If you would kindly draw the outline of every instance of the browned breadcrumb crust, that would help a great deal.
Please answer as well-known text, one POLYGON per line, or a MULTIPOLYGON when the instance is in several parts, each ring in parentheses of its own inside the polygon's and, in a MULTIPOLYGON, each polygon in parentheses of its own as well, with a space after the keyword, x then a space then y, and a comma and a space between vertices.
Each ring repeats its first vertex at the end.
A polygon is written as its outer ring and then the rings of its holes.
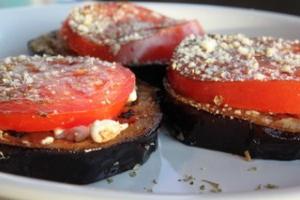
MULTIPOLYGON (((92 80, 94 75, 99 73, 99 68, 109 68, 112 70, 116 69, 117 64, 104 61, 91 57, 75 57, 69 56, 65 57, 61 56, 29 56, 22 55, 15 57, 10 57, 0 60, 0 102, 26 100, 33 102, 47 101, 51 102, 51 99, 47 99, 47 95, 44 94, 46 90, 51 96, 58 96, 62 99, 72 99, 76 98, 72 96, 66 91, 64 92, 60 91, 63 87, 72 89, 86 95, 94 93, 95 89, 94 85, 91 85, 91 80, 98 84, 103 84, 101 80, 92 80), (76 76, 76 75, 85 74, 75 84, 69 74, 76 76), (59 84, 62 88, 56 88, 59 84), (43 91, 39 90, 43 87, 43 91), (63 67, 67 65, 69 67, 63 67)), ((42 115, 45 113, 39 113, 42 115)))
POLYGON ((149 10, 127 2, 117 2, 112 3, 96 3, 85 5, 81 7, 77 7, 73 9, 68 17, 68 24, 74 32, 96 43, 109 46, 112 53, 116 55, 120 49, 121 45, 134 41, 144 39, 155 33, 162 28, 169 27, 179 22, 175 20, 167 17, 154 11, 149 10))
POLYGON ((182 75, 198 80, 209 81, 236 81, 257 80, 261 81, 270 80, 300 80, 299 71, 300 73, 300 42, 297 40, 285 40, 280 38, 262 37, 251 38, 241 34, 231 35, 209 34, 202 36, 198 36, 192 35, 183 40, 174 53, 172 61, 172 69, 177 71, 182 75))
MULTIPOLYGON (((253 110, 248 110, 236 109, 231 107, 227 105, 220 105, 219 100, 214 103, 216 104, 203 104, 182 96, 176 93, 167 82, 165 79, 164 84, 166 88, 170 94, 172 96, 178 100, 195 108, 199 110, 203 110, 210 113, 215 114, 219 114, 234 119, 241 119, 249 121, 255 124, 272 128, 291 133, 300 133, 300 119, 296 117, 288 115, 278 115, 271 113, 266 113, 260 112, 253 110)), ((220 99, 218 96, 217 99, 220 99)))

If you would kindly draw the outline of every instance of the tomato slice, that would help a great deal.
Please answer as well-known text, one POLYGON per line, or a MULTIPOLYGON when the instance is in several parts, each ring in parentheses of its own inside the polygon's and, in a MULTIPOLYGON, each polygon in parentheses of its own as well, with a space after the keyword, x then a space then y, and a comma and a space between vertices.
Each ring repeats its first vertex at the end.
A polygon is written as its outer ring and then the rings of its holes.
POLYGON ((135 83, 135 76, 131 71, 118 64, 114 64, 102 61, 94 58, 80 57, 40 57, 36 56, 32 57, 21 56, 19 57, 13 57, 0 61, 0 70, 1 74, 0 87, 0 129, 28 132, 47 131, 57 128, 69 128, 80 125, 86 125, 98 119, 110 119, 116 117, 122 110, 128 99, 130 93, 134 89, 135 83))
POLYGON ((133 64, 164 63, 169 61, 176 46, 180 43, 182 39, 191 34, 199 35, 203 35, 203 30, 200 24, 196 21, 178 21, 164 16, 160 14, 139 6, 129 3, 97 3, 80 8, 72 12, 65 21, 60 31, 61 36, 65 39, 70 49, 81 55, 87 55, 96 57, 110 61, 116 61, 128 65, 133 64), (84 23, 87 19, 93 23, 88 24, 84 23), (78 14, 83 20, 77 20, 78 14), (102 28, 94 28, 99 25, 102 28))
POLYGON ((286 40, 269 37, 262 37, 250 38, 241 34, 231 35, 210 34, 202 36, 192 36, 188 37, 182 41, 176 50, 172 59, 172 63, 168 70, 168 80, 171 86, 177 93, 202 103, 210 103, 225 104, 233 108, 248 109, 264 112, 268 112, 300 115, 300 88, 299 63, 300 54, 299 50, 300 44, 299 40, 286 40))
POLYGON ((178 94, 191 98, 196 101, 203 103, 208 103, 213 104, 215 96, 222 96, 222 105, 226 104, 234 108, 251 109, 263 112, 286 113, 300 115, 300 81, 260 81, 256 80, 240 81, 229 82, 213 81, 202 81, 190 79, 179 74, 173 70, 168 70, 168 80, 172 87, 178 94))

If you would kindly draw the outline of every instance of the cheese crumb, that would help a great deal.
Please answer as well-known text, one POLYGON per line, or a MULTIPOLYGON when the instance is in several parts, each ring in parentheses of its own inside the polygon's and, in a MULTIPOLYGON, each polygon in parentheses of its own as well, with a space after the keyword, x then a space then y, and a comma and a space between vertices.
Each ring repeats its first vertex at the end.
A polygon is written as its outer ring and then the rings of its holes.
POLYGON ((204 39, 200 45, 205 51, 209 53, 210 52, 214 51, 217 45, 217 43, 214 39, 206 38, 205 41, 204 39))
POLYGON ((223 104, 224 98, 221 96, 215 96, 213 100, 214 103, 218 106, 222 105, 223 104))
POLYGON ((241 110, 234 110, 234 114, 237 115, 241 115, 242 114, 241 110))
POLYGON ((41 143, 43 145, 48 145, 53 143, 54 141, 54 137, 48 136, 42 140, 41 143))
POLYGON ((292 50, 300 45, 298 41, 285 40, 269 37, 259 37, 249 38, 241 34, 231 35, 207 34, 208 35, 198 36, 192 35, 184 39, 176 49, 173 55, 172 62, 172 68, 184 76, 203 81, 235 81, 258 80, 299 80, 300 78, 297 74, 299 70, 300 62, 300 54, 292 50))
POLYGON ((64 130, 60 128, 55 128, 57 129, 54 129, 53 133, 54 131, 54 134, 55 138, 59 138, 63 136, 64 130))
POLYGON ((290 74, 294 71, 292 71, 292 67, 288 65, 283 65, 280 69, 281 72, 290 74))
POLYGON ((238 48, 238 52, 243 55, 245 56, 249 55, 250 51, 250 49, 245 47, 242 47, 242 46, 238 48))
POLYGON ((268 57, 272 57, 275 53, 275 48, 267 48, 266 51, 266 56, 268 57))
POLYGON ((124 2, 116 2, 107 14, 107 5, 103 3, 89 4, 74 8, 68 17, 68 24, 72 30, 80 35, 85 37, 97 44, 103 44, 109 47, 111 52, 116 56, 122 45, 132 41, 144 39, 154 34, 164 27, 169 27, 178 23, 177 20, 170 19, 158 13, 154 13, 155 18, 160 18, 156 23, 152 22, 154 20, 146 20, 141 18, 141 9, 135 5, 124 2))
POLYGON ((117 121, 116 121, 108 119, 106 120, 97 120, 91 125, 90 132, 92 138, 94 142, 99 143, 107 142, 108 141, 116 137, 124 130, 128 128, 128 123, 121 124, 117 121))
POLYGON ((256 73, 254 76, 254 79, 259 80, 264 80, 265 79, 265 75, 264 75, 260 73, 256 73))
POLYGON ((137 93, 135 88, 130 94, 128 98, 128 102, 133 102, 137 100, 137 93))

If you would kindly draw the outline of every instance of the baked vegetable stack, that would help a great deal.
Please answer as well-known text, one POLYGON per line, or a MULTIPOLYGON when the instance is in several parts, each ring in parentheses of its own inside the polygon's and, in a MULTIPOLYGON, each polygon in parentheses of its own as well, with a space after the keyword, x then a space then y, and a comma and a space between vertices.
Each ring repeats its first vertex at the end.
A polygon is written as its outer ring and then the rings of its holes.
POLYGON ((241 34, 233 35, 217 35, 190 36, 181 43, 173 55, 172 64, 168 69, 165 87, 167 94, 165 105, 165 110, 169 119, 176 129, 175 136, 187 144, 239 154, 246 154, 256 158, 289 160, 300 158, 300 105, 300 44, 298 40, 293 41, 267 37, 249 38, 241 34))
POLYGON ((35 56, 20 56, 16 57, 9 57, 0 61, 0 171, 32 177, 79 184, 91 183, 133 168, 137 164, 143 164, 157 147, 157 130, 162 117, 156 97, 156 90, 144 84, 140 83, 136 86, 134 73, 119 64, 102 61, 98 59, 89 57, 35 56))

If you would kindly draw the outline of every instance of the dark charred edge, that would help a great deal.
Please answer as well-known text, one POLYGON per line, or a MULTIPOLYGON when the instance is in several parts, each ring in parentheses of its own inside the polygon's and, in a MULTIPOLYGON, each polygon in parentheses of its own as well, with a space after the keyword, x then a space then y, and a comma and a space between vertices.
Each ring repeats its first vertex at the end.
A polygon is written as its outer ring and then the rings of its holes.
POLYGON ((0 171, 24 176, 61 182, 77 184, 88 184, 117 174, 132 169, 137 164, 142 164, 146 162, 150 156, 157 148, 157 139, 156 126, 145 136, 132 141, 113 146, 108 148, 89 151, 89 148, 85 151, 64 151, 49 149, 37 149, 21 147, 17 147, 4 144, 0 144, 0 171))
MULTIPOLYGON (((33 39, 28 42, 27 46, 29 50, 32 54, 43 55, 48 55, 52 56, 59 55, 65 56, 70 55, 75 55, 75 53, 71 51, 63 41, 59 37, 56 30, 51 32, 33 39)), ((129 68, 136 74, 136 76, 140 79, 156 87, 163 88, 162 81, 166 71, 167 63, 147 63, 149 64, 137 65, 139 64, 125 65, 129 68)))
MULTIPOLYGON (((158 108, 153 110, 152 127, 145 127, 139 136, 127 139, 109 147, 102 148, 91 148, 87 147, 81 150, 69 150, 61 148, 32 148, 0 143, 0 171, 29 177, 76 184, 86 184, 107 178, 133 168, 137 164, 142 164, 146 162, 150 156, 157 148, 157 129, 159 128, 162 116, 158 108)), ((153 103, 159 103, 156 96, 157 90, 143 83, 139 82, 138 87, 143 88, 141 93, 149 92, 151 94, 153 103)), ((134 105, 130 105, 133 111, 128 110, 131 114, 135 115, 134 105)), ((127 119, 128 115, 124 116, 120 115, 121 118, 127 119)), ((20 137, 12 132, 13 136, 20 137)))
POLYGON ((291 160, 300 159, 300 134, 286 132, 254 124, 248 121, 235 118, 232 119, 229 117, 218 114, 214 114, 201 110, 195 108, 178 100, 166 92, 167 93, 163 102, 162 108, 164 113, 165 118, 173 129, 171 133, 175 138, 188 145, 202 147, 206 148, 240 155, 244 155, 245 150, 249 152, 252 158, 283 160, 291 160))

